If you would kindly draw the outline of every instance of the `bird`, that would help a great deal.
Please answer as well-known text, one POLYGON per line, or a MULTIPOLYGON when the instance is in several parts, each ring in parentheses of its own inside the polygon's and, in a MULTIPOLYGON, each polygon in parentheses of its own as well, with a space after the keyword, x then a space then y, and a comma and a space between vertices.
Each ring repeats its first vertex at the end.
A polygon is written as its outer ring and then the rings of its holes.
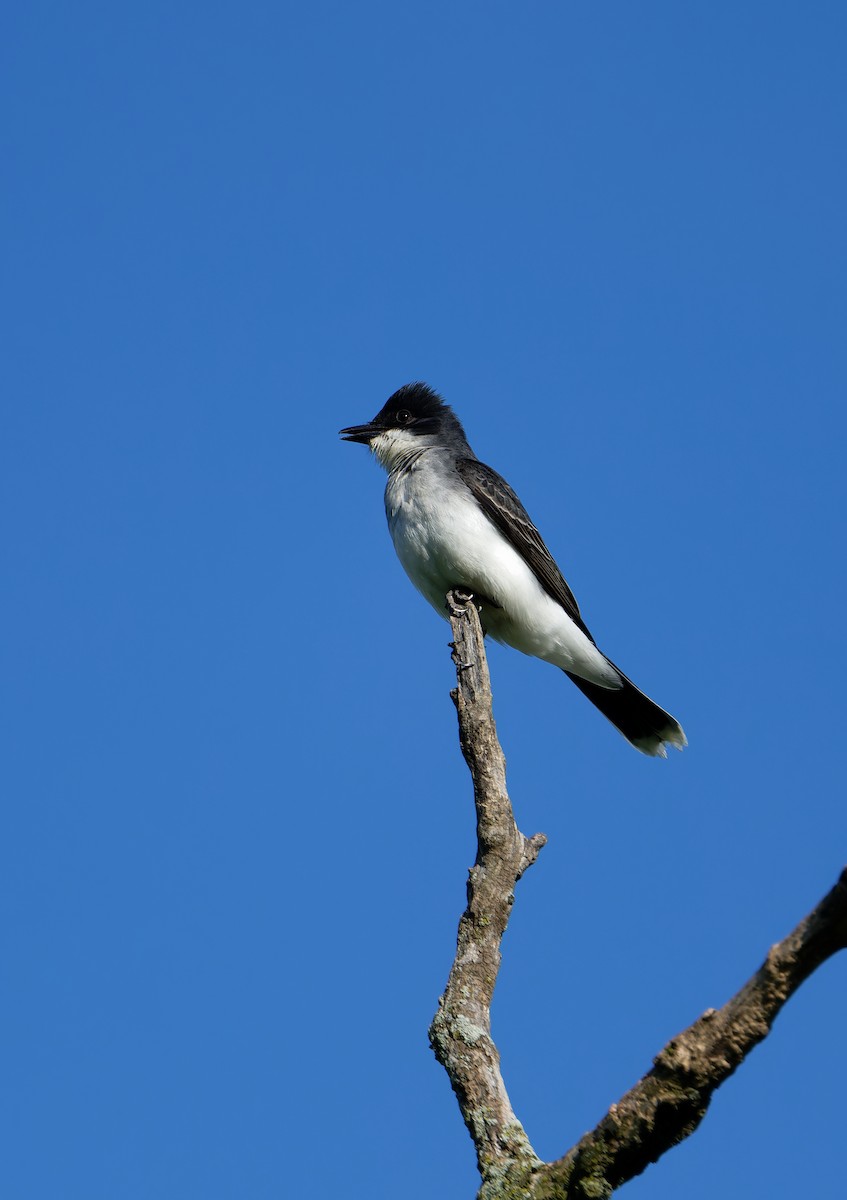
POLYGON ((648 756, 667 758, 667 744, 681 750, 688 743, 680 723, 645 694, 601 651, 584 620, 576 599, 518 496, 499 474, 477 458, 453 409, 425 382, 412 382, 396 390, 370 422, 338 431, 342 440, 367 445, 388 475, 384 499, 389 531, 398 557, 409 578, 438 613, 447 618, 447 593, 457 588, 472 594, 479 609, 484 633, 496 641, 557 666, 634 747, 648 756))

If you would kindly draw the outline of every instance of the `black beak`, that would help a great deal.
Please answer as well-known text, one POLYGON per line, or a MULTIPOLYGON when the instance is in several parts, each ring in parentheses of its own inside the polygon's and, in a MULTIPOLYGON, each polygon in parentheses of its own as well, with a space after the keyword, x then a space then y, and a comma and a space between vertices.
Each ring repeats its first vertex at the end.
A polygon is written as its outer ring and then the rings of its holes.
POLYGON ((348 427, 339 431, 339 436, 346 441, 367 444, 380 432, 379 428, 372 422, 363 425, 348 427))

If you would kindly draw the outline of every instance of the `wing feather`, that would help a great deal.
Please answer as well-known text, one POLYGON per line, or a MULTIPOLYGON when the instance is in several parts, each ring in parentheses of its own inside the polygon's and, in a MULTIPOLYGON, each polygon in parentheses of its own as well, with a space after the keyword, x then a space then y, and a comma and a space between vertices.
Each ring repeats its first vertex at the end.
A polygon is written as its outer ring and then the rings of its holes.
POLYGON ((461 458, 456 462, 459 474, 487 516, 525 561, 547 594, 559 604, 578 627, 593 643, 594 639, 582 619, 577 601, 544 542, 515 492, 499 474, 477 459, 461 458))

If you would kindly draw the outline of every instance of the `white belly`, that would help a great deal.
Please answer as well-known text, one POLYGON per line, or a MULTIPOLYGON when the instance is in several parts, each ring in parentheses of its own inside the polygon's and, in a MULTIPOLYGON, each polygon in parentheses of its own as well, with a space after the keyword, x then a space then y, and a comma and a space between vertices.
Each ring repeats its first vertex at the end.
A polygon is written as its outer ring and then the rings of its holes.
POLYGON ((389 527, 398 557, 412 582, 439 613, 446 618, 446 594, 452 587, 463 586, 491 603, 483 603, 482 620, 489 636, 526 654, 543 659, 604 686, 618 687, 620 678, 607 660, 564 611, 544 590, 530 569, 484 514, 469 492, 451 491, 451 503, 445 504, 437 476, 413 470, 388 481, 385 497, 389 527))

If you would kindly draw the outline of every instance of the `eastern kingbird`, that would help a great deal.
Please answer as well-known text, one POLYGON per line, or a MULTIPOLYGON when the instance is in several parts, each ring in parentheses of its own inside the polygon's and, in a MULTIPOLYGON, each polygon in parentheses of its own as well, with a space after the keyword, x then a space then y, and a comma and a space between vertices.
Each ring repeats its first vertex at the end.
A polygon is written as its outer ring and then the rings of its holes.
POLYGON ((426 384, 415 381, 397 390, 370 423, 340 430, 342 439, 368 445, 388 474, 384 500, 390 532, 398 556, 411 581, 438 612, 446 618, 446 595, 456 587, 473 593, 480 610, 483 628, 494 640, 558 666, 634 747, 648 755, 666 757, 665 742, 681 750, 687 743, 681 724, 640 691, 597 647, 569 587, 515 492, 499 475, 476 457, 453 410, 426 384))

